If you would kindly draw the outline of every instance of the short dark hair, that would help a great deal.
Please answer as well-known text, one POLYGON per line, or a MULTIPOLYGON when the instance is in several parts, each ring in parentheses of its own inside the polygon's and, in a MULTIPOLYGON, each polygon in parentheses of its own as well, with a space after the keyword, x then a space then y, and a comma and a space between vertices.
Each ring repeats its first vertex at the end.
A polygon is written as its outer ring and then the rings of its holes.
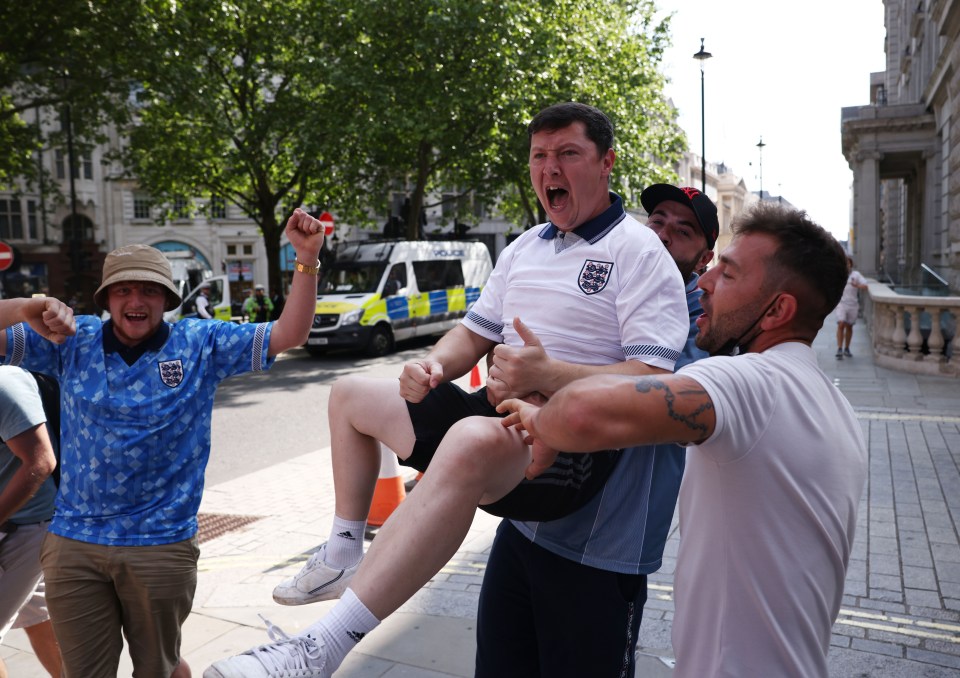
POLYGON ((614 135, 614 128, 612 123, 604 113, 595 107, 575 102, 566 102, 552 105, 540 111, 531 121, 528 126, 528 144, 534 134, 541 131, 554 131, 565 128, 576 122, 584 122, 587 137, 595 144, 599 155, 603 155, 613 147, 614 135))
MULTIPOLYGON (((817 329, 821 328, 824 318, 839 304, 848 276, 846 254, 840 244, 830 233, 808 218, 805 211, 783 207, 780 203, 760 202, 737 220, 732 229, 735 236, 750 234, 764 234, 774 237, 778 246, 767 272, 769 282, 773 284, 792 279, 807 292, 800 301, 799 318, 808 322, 817 329)), ((794 286, 787 282, 787 288, 794 286)))

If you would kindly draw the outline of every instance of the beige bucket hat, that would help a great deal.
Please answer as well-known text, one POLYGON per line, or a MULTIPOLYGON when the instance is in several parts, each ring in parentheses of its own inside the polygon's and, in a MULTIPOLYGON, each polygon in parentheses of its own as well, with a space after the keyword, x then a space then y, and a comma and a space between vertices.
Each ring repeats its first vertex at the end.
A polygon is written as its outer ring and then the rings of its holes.
POLYGON ((165 310, 169 311, 180 305, 182 301, 178 290, 173 282, 171 265, 161 251, 151 246, 139 244, 120 247, 106 255, 103 267, 103 280, 93 298, 98 307, 106 309, 107 287, 118 282, 153 282, 163 285, 168 291, 165 310))

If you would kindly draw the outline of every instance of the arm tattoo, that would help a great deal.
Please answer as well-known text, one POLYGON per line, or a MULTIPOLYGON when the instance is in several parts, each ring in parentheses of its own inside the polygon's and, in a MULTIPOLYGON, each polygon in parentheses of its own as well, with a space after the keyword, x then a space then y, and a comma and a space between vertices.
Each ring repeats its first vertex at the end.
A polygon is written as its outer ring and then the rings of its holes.
POLYGON ((705 390, 699 387, 688 389, 675 393, 668 384, 655 377, 648 376, 639 379, 635 385, 636 391, 640 393, 652 393, 656 391, 662 391, 668 414, 670 418, 686 426, 692 433, 690 440, 695 441, 703 439, 707 432, 707 428, 705 424, 698 421, 699 416, 705 412, 713 409, 713 405, 705 390), (679 406, 685 403, 689 405, 698 405, 692 411, 684 412, 679 410, 679 406), (682 398, 681 402, 677 402, 678 397, 682 398), (692 401, 686 399, 698 399, 692 401))

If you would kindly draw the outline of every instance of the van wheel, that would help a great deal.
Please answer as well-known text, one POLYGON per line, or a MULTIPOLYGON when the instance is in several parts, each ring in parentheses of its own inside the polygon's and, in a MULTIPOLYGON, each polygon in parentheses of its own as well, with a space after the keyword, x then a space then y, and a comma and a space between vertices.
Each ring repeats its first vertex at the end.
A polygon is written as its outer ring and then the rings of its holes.
POLYGON ((389 328, 381 325, 374 328, 366 349, 368 355, 377 357, 386 355, 392 352, 394 347, 394 342, 392 334, 389 328))

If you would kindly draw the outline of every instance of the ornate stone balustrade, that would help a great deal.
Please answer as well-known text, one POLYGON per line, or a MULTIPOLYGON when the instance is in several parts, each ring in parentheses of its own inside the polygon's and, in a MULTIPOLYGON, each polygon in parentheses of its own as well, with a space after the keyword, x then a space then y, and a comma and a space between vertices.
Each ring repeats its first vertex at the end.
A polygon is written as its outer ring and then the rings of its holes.
POLYGON ((883 284, 870 279, 868 292, 865 296, 863 314, 872 342, 874 360, 878 365, 901 371, 931 375, 960 377, 960 359, 955 352, 957 328, 957 320, 960 316, 960 297, 915 296, 899 294, 883 284))

